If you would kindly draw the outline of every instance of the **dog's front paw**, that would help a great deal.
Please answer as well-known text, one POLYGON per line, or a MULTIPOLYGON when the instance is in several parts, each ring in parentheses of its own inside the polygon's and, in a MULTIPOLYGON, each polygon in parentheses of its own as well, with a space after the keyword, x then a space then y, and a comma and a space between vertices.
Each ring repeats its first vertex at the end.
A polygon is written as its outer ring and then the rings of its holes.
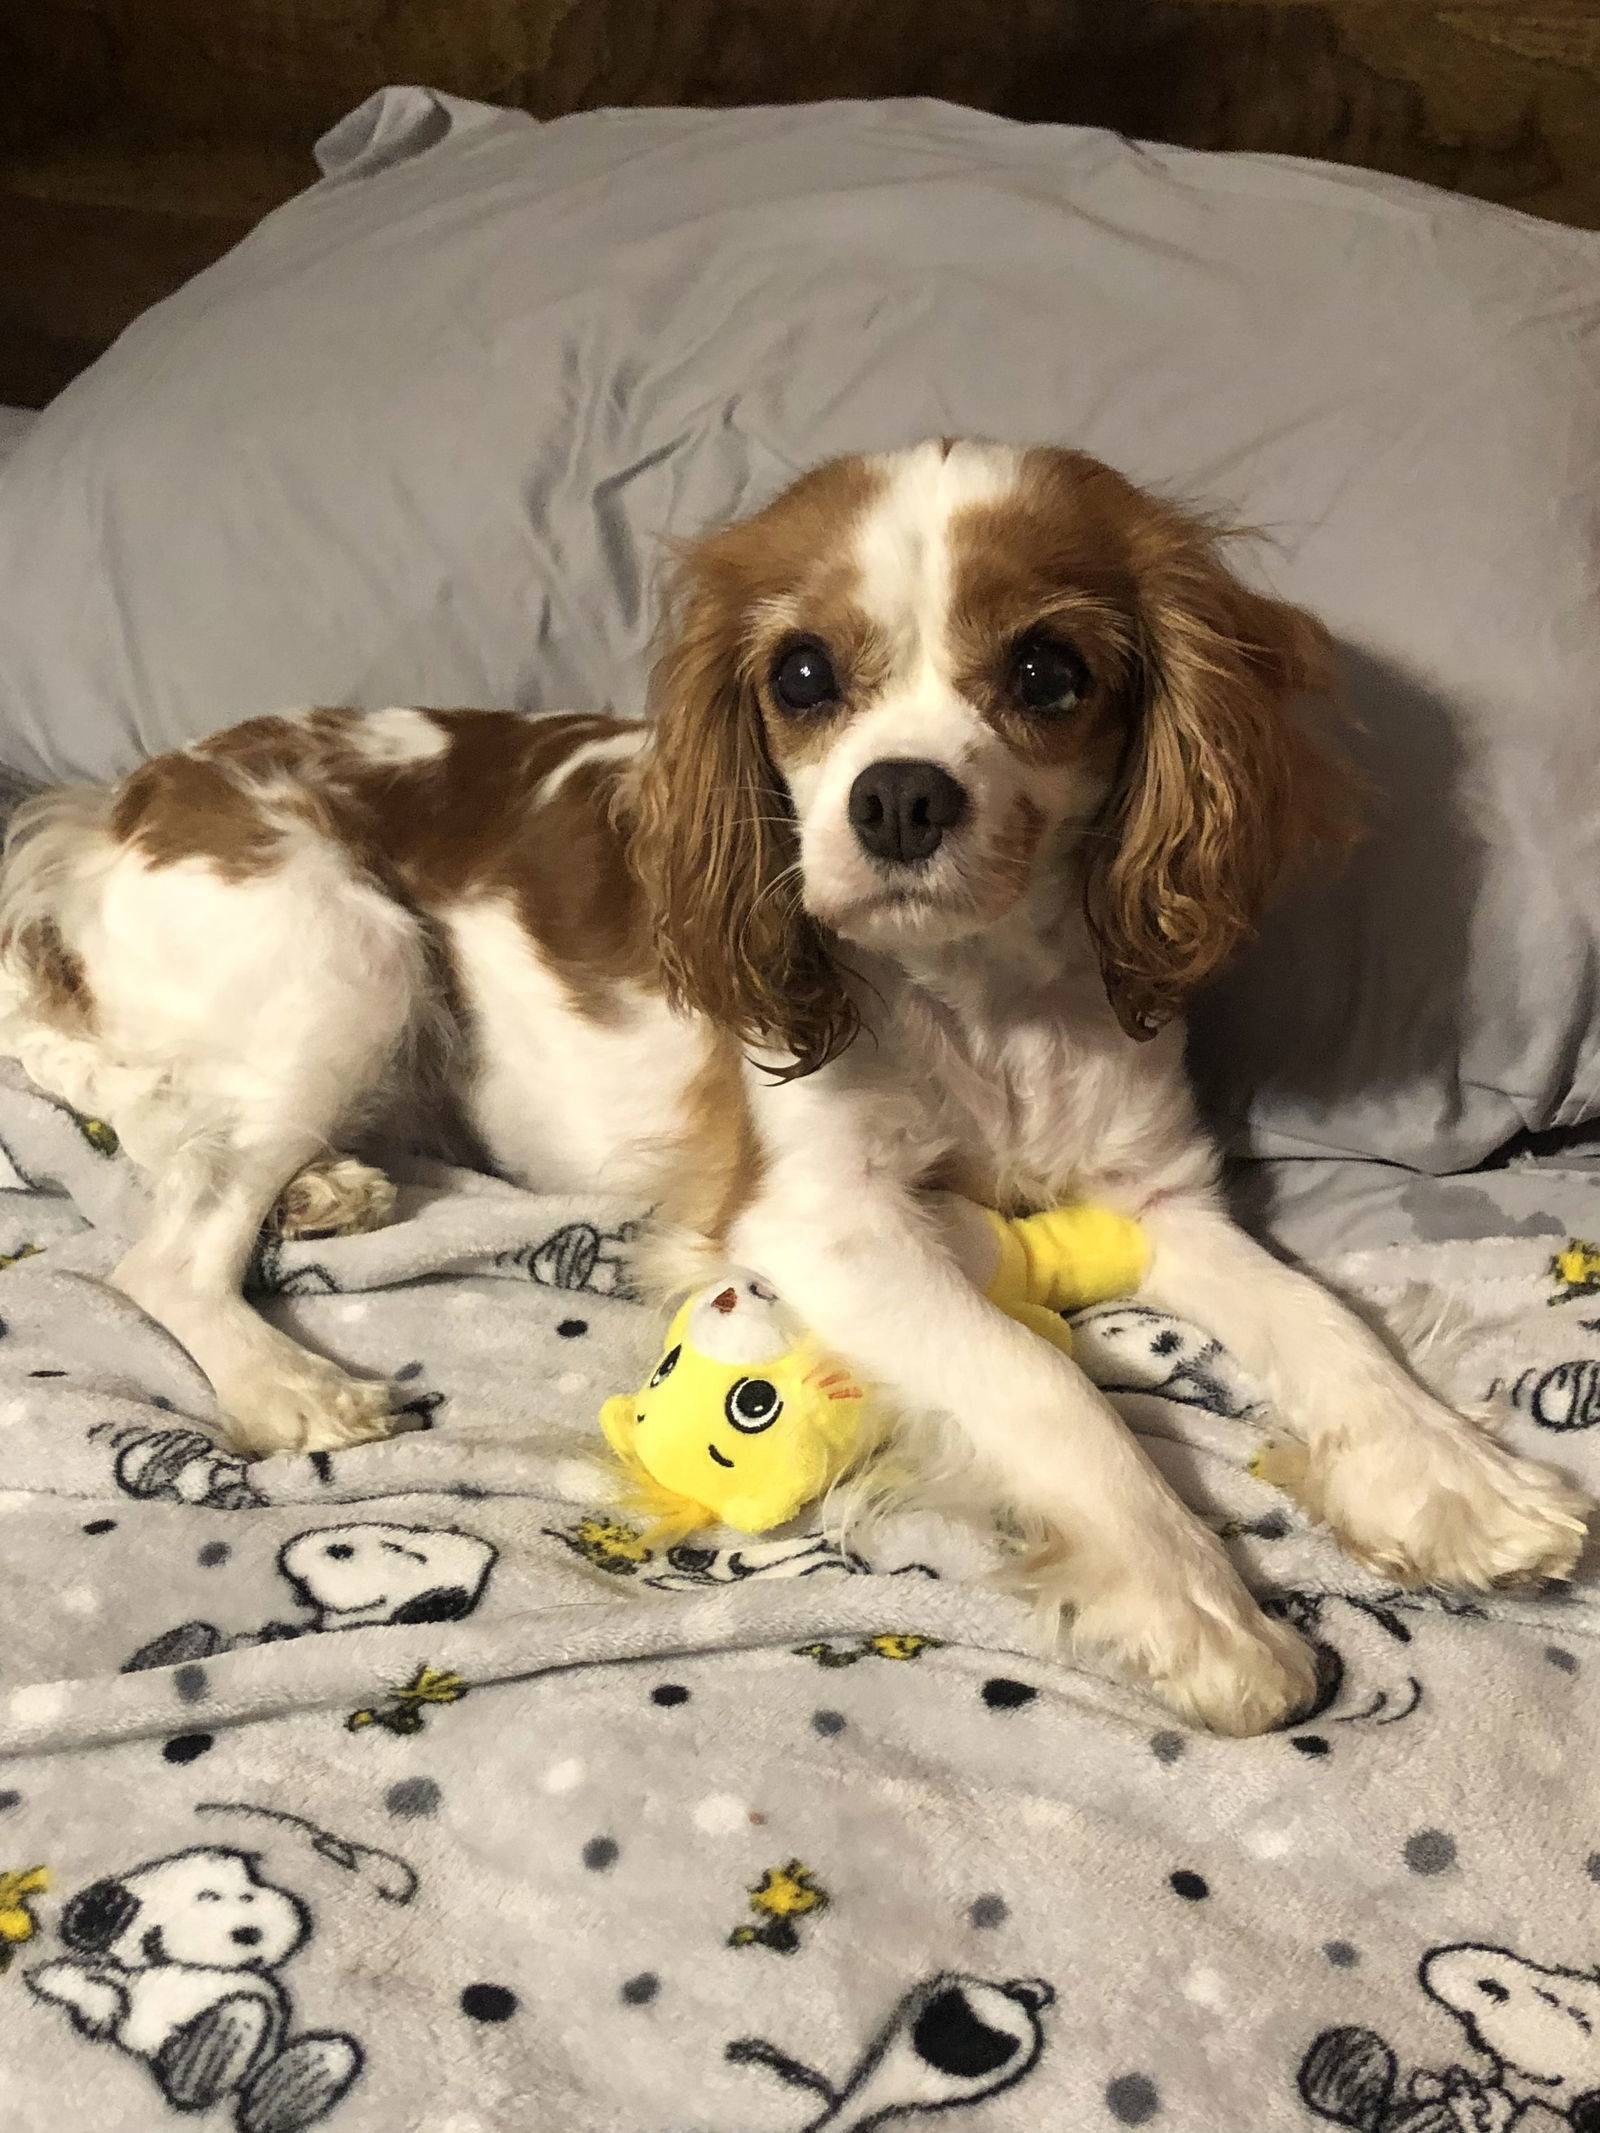
POLYGON ((1461 1418, 1420 1399, 1415 1410, 1382 1429, 1350 1429, 1308 1449, 1295 1477, 1283 1476, 1304 1508, 1330 1526, 1350 1554, 1398 1583, 1483 1590, 1569 1578, 1583 1550, 1594 1504, 1551 1468, 1513 1455, 1461 1418))
POLYGON ((236 1448, 255 1458, 276 1453, 335 1451, 386 1437, 392 1431, 395 1406, 393 1388, 385 1381, 357 1380, 321 1357, 302 1352, 220 1389, 228 1438, 236 1448))
POLYGON ((1256 1735, 1286 1724, 1314 1702, 1318 1687, 1316 1661, 1308 1645, 1289 1624, 1266 1617, 1218 1550, 1195 1551, 1178 1576, 1118 1573, 1098 1589, 1086 1589, 1080 1578, 1064 1597, 1071 1610, 1070 1635, 1074 1649, 1106 1658, 1118 1672, 1144 1682, 1183 1720, 1209 1731, 1230 1736, 1256 1735))

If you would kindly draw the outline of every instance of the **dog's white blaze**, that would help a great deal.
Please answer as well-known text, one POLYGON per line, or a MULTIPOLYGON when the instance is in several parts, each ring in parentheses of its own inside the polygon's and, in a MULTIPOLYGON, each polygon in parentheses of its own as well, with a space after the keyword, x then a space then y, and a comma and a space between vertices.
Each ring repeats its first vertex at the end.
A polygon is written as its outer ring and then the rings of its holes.
POLYGON ((351 722, 346 730, 350 747, 372 761, 396 766, 436 760, 451 746, 448 732, 422 710, 392 706, 351 722))

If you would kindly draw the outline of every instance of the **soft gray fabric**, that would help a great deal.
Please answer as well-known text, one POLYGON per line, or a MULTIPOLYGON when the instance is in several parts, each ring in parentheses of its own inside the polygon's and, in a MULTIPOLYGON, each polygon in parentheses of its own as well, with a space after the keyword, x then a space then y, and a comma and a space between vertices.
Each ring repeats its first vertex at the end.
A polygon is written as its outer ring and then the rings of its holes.
POLYGON ((1551 1153, 1522 1152, 1499 1166, 1450 1177, 1437 1177, 1378 1162, 1302 1158, 1237 1164, 1228 1172, 1229 1195, 1236 1217, 1295 1256, 1318 1264, 1336 1253, 1376 1248, 1396 1242, 1435 1244, 1514 1236, 1558 1242, 1569 1235, 1600 1239, 1600 1132, 1551 1153))
POLYGON ((1600 1105, 1600 811, 1595 802, 1600 603, 1600 239, 1383 178, 1268 157, 1199 155, 917 102, 729 112, 611 111, 551 123, 399 88, 344 120, 322 147, 328 177, 135 327, 32 428, 0 486, 0 735, 18 768, 95 775, 248 715, 298 701, 638 707, 660 535, 695 531, 764 500, 802 466, 833 453, 951 432, 1067 441, 1265 529, 1264 579, 1321 610, 1341 636, 1361 755, 1385 791, 1374 834, 1337 889, 1300 896, 1200 1014, 1198 1053, 1214 1103, 1257 1153, 1373 1154, 1438 1170, 1470 1166, 1523 1126, 1579 1120, 1600 1105))
MULTIPOLYGON (((266 1252, 256 1270, 280 1318, 355 1366, 401 1373, 421 1427, 382 1446, 244 1467, 214 1443, 209 1393, 180 1350, 101 1283, 139 1194, 108 1140, 0 1068, 0 1253, 42 1248, 0 1273, 0 1878, 0 2084, 6 2133, 177 2133, 181 2125, 275 2133, 863 2133, 891 2122, 1028 2133, 1153 2124, 1174 2132, 1590 2133, 1578 2100, 1600 2086, 1594 1928, 1597 1615, 1594 1594, 1461 1607, 1394 1594, 1361 1575, 1244 1470, 1263 1428, 1229 1359, 1173 1321, 1115 1305, 1078 1320, 1078 1345, 1182 1490, 1220 1524, 1253 1576, 1321 1647, 1322 1707, 1288 1734, 1237 1744, 1188 1735, 1145 1698, 1033 1653, 1026 1609, 975 1584, 979 1544, 928 1519, 893 1521, 851 1559, 810 1535, 652 1555, 608 1512, 592 1462, 599 1395, 638 1380, 655 1350, 648 1316, 619 1293, 625 1210, 545 1201, 460 1174, 411 1183, 391 1231, 266 1252)), ((1582 1283, 1552 1283, 1547 1242, 1516 1240, 1375 1252, 1340 1268, 1348 1284, 1403 1310, 1416 1282, 1443 1283, 1472 1321, 1444 1367, 1463 1395, 1507 1394, 1516 1438, 1600 1482, 1600 1341, 1582 1283)))

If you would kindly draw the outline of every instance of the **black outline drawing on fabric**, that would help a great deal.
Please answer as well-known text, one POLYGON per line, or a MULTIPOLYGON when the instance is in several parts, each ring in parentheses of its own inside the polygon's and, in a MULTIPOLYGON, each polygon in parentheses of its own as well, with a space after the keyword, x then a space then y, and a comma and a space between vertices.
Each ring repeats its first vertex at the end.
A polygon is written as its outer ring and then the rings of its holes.
POLYGON ((397 1434, 401 1431, 400 1417, 413 1416, 415 1429, 421 1431, 431 1430, 434 1426, 434 1418, 438 1410, 447 1404, 447 1395, 436 1391, 421 1391, 392 1408, 391 1431, 397 1434))
POLYGON ((124 1673, 205 1660, 236 1649, 332 1631, 461 1620, 475 1611, 487 1588, 500 1552, 491 1542, 460 1529, 414 1526, 384 1521, 343 1521, 309 1528, 291 1537, 279 1550, 275 1566, 310 1619, 293 1623, 270 1621, 256 1632, 230 1633, 205 1620, 183 1623, 143 1645, 122 1667, 124 1673))
MULTIPOLYGON (((114 1130, 106 1121, 80 1113, 63 1100, 50 1095, 30 1081, 26 1092, 52 1110, 69 1119, 87 1145, 98 1155, 108 1160, 116 1159, 121 1153, 120 1141, 114 1130)), ((9 1143, 0 1141, 0 1154, 20 1184, 16 1186, 0 1186, 4 1190, 41 1191, 41 1185, 19 1161, 9 1143)))
MULTIPOLYGON (((741 1583, 753 1578, 800 1577, 827 1571, 870 1576, 874 1568, 865 1558, 818 1533, 744 1542, 721 1549, 691 1542, 678 1543, 659 1558, 664 1568, 649 1569, 658 1559, 640 1528, 607 1513, 584 1514, 569 1528, 543 1528, 544 1536, 558 1541, 593 1568, 615 1576, 638 1577, 643 1584, 659 1590, 687 1590, 741 1583)), ((891 1575, 939 1576, 931 1566, 916 1562, 898 1567, 891 1575)))
POLYGON ((929 1636, 905 1632, 885 1632, 863 1636, 847 1645, 824 1639, 794 1648, 795 1655, 807 1658, 825 1669, 841 1669, 872 1657, 900 1662, 916 1660, 924 1651, 943 1648, 944 1640, 929 1636))
POLYGON ((1543 1965, 1491 1944, 1451 1943, 1427 1951, 1416 1973, 1424 1994, 1453 2017, 1487 2067, 1481 2072, 1453 2063, 1440 2069, 1418 2068, 1403 2076, 1396 2053, 1377 2032, 1355 2027, 1324 2030, 1307 2050, 1297 2075, 1301 2098, 1315 2114, 1359 2133, 1569 2133, 1600 2133, 1600 1974, 1543 1965))
POLYGON ((1600 1246, 1573 1236, 1548 1262, 1548 1277, 1556 1283, 1557 1293, 1547 1299, 1548 1304, 1555 1305, 1600 1294, 1600 1246))
POLYGON ((757 1924, 738 1924, 729 1935, 727 1946, 734 1948, 758 1946, 783 1954, 795 1953, 801 1943, 795 1920, 816 1916, 829 1907, 829 1893, 817 1883, 811 1869, 798 1859, 790 1859, 784 1866, 765 1869, 759 1883, 747 1891, 748 1907, 756 1914, 757 1924))
POLYGON ((564 1291, 585 1292, 628 1301, 638 1300, 627 1269, 627 1252, 643 1225, 634 1219, 609 1232, 588 1221, 578 1220, 565 1224, 534 1246, 521 1247, 496 1255, 496 1264, 521 1269, 538 1285, 564 1291))
POLYGON ((387 1701, 355 1710, 345 1721, 346 1729, 353 1732, 376 1726, 403 1738, 422 1732, 428 1709, 452 1705, 469 1693, 469 1686, 460 1675, 425 1662, 418 1667, 408 1683, 389 1691, 387 1701))
POLYGON ((1574 1358, 1542 1369, 1535 1367, 1522 1371, 1512 1382, 1496 1378, 1489 1390, 1489 1398, 1503 1397, 1539 1425, 1556 1432, 1578 1431, 1600 1425, 1600 1358, 1574 1358))
POLYGON ((114 1470, 117 1486, 129 1497, 232 1510, 262 1507, 268 1500, 250 1480, 248 1464, 198 1429, 180 1426, 154 1428, 141 1424, 96 1424, 87 1432, 90 1441, 104 1437, 117 1455, 114 1470))
POLYGON ((42 1256, 44 1248, 31 1243, 24 1243, 14 1252, 0 1255, 0 1271, 4 1271, 30 1258, 42 1256))
POLYGON ((808 2090, 823 2100, 822 2114, 808 2121, 799 2133, 869 2133, 892 2119, 968 2107, 1016 2086, 1037 2066, 1047 2042, 1040 2016, 1055 2000, 1054 1988, 1041 1978, 998 1983, 967 1974, 943 1972, 923 1981, 901 1999, 841 2088, 762 2038, 741 2038, 727 2045, 724 2056, 733 2064, 763 2067, 791 2086, 808 2090))
POLYGON ((407 1861, 389 1850, 342 1837, 303 1817, 279 1809, 242 1802, 197 1802, 195 1814, 264 1819, 302 1832, 308 1837, 311 1850, 370 1884, 373 1893, 386 1903, 402 1906, 411 1903, 421 1882, 418 1873, 407 1861), (367 1860, 378 1862, 373 1869, 363 1865, 367 1860))
POLYGON ((30 1868, 0 1872, 0 1977, 8 1971, 20 1948, 36 1936, 40 1926, 32 1908, 32 1899, 49 1891, 52 1876, 47 1866, 39 1865, 30 1868))
POLYGON ((0 1191, 38 1192, 42 1189, 39 1183, 18 1161, 12 1148, 8 1142, 0 1139, 0 1163, 9 1171, 16 1182, 8 1183, 0 1170, 0 1191))
POLYGON ((1253 1538, 1271 1541, 1287 1539, 1295 1530, 1293 1522, 1283 1509, 1275 1507, 1251 1519, 1227 1519, 1217 1529, 1218 1537, 1225 1541, 1242 1538, 1253 1538))
POLYGON ((68 1903, 59 1922, 60 1939, 72 1953, 24 1972, 24 1982, 41 2001, 62 2006, 81 2036, 112 2044, 145 2064, 169 2107, 184 2114, 207 2110, 232 2099, 237 2133, 297 2133, 334 2110, 362 2073, 365 2053, 353 2037, 336 2031, 294 2033, 292 2001, 277 1972, 310 1938, 314 1921, 302 1899, 259 1875, 257 1855, 227 1847, 196 1846, 83 1887, 68 1903))
MULTIPOLYGON (((683 1542, 666 1551, 666 1570, 643 1577, 643 1583, 660 1590, 683 1590, 740 1583, 751 1579, 810 1576, 830 1571, 856 1575, 873 1575, 874 1567, 864 1557, 821 1534, 810 1533, 783 1539, 747 1541, 723 1549, 683 1542)), ((921 1562, 899 1566, 889 1575, 937 1578, 939 1572, 921 1562)))
POLYGON ((245 1292, 276 1297, 326 1296, 342 1293, 332 1274, 321 1263, 309 1262, 289 1269, 283 1266, 283 1254, 297 1241, 284 1238, 270 1229, 263 1229, 258 1238, 242 1285, 245 1292))
POLYGON ((1075 1359, 1101 1390, 1110 1394, 1145 1394, 1202 1410, 1235 1420, 1254 1413, 1262 1405, 1221 1343, 1164 1312, 1145 1305, 1122 1302, 1080 1313, 1071 1319, 1075 1359))
POLYGON ((494 1543, 458 1528, 409 1525, 386 1521, 346 1521, 310 1529, 289 1539, 278 1552, 277 1567, 301 1604, 313 1612, 315 1630, 456 1621, 473 1613, 485 1593, 500 1553, 494 1543))
POLYGON ((1401 1663, 1401 1656, 1412 1643, 1414 1634, 1397 1609, 1410 1604, 1410 1596, 1398 1592, 1380 1599, 1336 1593, 1315 1593, 1290 1589, 1265 1601, 1265 1612, 1292 1624, 1310 1645, 1317 1664, 1317 1694, 1314 1703, 1296 1718, 1297 1729, 1325 1716, 1335 1723, 1393 1724, 1412 1715, 1424 1701, 1424 1688, 1418 1676, 1401 1663))

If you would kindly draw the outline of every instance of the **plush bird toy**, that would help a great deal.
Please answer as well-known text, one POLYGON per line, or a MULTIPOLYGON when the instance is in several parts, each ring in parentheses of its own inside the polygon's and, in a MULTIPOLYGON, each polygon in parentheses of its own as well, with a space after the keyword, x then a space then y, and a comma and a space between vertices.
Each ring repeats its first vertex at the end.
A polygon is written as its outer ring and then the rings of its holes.
MULTIPOLYGON (((821 1346, 769 1286, 750 1274, 736 1274, 691 1296, 672 1320, 661 1362, 638 1394, 608 1399, 601 1412, 601 1427, 621 1466, 628 1506, 650 1521, 650 1539, 662 1545, 719 1523, 755 1535, 788 1522, 876 1446, 884 1419, 870 1388, 821 1346)), ((1149 1252, 1139 1223, 1105 1209, 1080 1204, 1013 1220, 978 1208, 967 1210, 992 1240, 992 1266, 984 1286, 990 1302, 1069 1355, 1071 1335, 1061 1314, 1132 1292, 1142 1279, 1149 1252)))

